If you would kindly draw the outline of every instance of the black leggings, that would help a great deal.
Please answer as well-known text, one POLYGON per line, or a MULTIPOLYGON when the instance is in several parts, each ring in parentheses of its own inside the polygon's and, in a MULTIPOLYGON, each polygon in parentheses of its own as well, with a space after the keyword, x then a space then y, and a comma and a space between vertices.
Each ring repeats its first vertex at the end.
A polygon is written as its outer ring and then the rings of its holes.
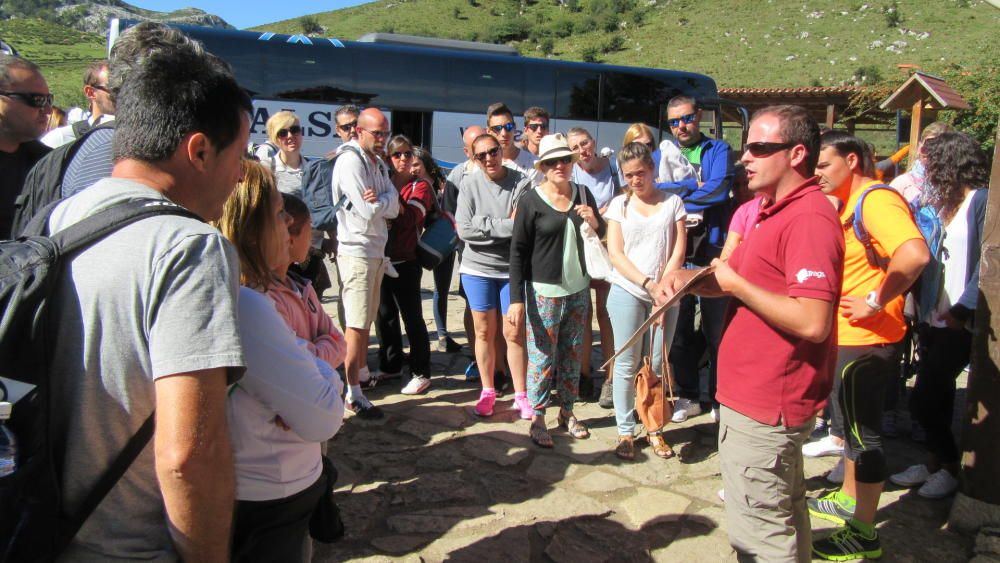
POLYGON ((264 501, 237 501, 234 521, 232 561, 241 563, 306 562, 311 551, 308 535, 309 521, 327 482, 327 478, 321 475, 317 481, 302 491, 286 498, 264 501))
POLYGON ((921 343, 921 357, 918 367, 915 385, 910 398, 910 412, 925 430, 927 438, 927 448, 939 464, 959 463, 960 455, 951 429, 957 378, 969 361, 971 351, 972 335, 968 330, 928 327, 920 333, 921 343))
POLYGON ((380 343, 379 352, 379 369, 386 373, 398 373, 402 368, 403 361, 402 340, 400 321, 401 316, 409 342, 410 350, 410 371, 415 375, 430 377, 430 350, 429 337, 422 310, 421 279, 423 270, 417 262, 413 260, 394 265, 398 273, 398 278, 383 277, 380 301, 376 323, 376 332, 380 343))
POLYGON ((861 483, 881 483, 887 476, 887 468, 880 434, 886 388, 891 376, 898 367, 897 348, 893 345, 876 345, 872 346, 838 346, 836 376, 839 381, 834 384, 834 422, 845 441, 845 456, 856 463, 856 480, 861 483))

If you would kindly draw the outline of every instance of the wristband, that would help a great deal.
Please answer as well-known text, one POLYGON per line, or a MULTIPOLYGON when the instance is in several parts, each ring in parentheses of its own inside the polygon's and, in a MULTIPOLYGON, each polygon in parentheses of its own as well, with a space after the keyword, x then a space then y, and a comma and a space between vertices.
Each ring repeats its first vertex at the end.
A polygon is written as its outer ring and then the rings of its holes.
POLYGON ((646 277, 642 283, 641 286, 643 290, 647 290, 648 291, 646 287, 648 283, 652 281, 651 278, 647 277, 646 277))

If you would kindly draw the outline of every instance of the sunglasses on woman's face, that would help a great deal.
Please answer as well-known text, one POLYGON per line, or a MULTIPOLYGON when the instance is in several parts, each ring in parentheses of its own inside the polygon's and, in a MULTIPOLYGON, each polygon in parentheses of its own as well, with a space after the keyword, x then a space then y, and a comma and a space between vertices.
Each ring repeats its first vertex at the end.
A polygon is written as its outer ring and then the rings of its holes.
POLYGON ((487 151, 479 152, 474 155, 475 159, 481 162, 485 162, 488 157, 495 157, 499 154, 500 148, 499 146, 495 146, 487 151))
POLYGON ((559 164, 568 165, 572 163, 572 157, 568 156, 564 156, 562 157, 547 159, 543 162, 544 165, 551 166, 555 166, 559 164))
POLYGON ((280 129, 277 133, 277 137, 282 139, 287 137, 289 134, 294 135, 300 135, 302 132, 302 127, 298 125, 296 125, 286 128, 280 129))
POLYGON ((513 122, 509 122, 501 125, 497 125, 491 126, 488 128, 494 132, 494 133, 499 134, 503 131, 512 132, 516 126, 513 122))
POLYGON ((391 154, 392 158, 399 159, 410 159, 413 155, 412 151, 396 151, 391 154))

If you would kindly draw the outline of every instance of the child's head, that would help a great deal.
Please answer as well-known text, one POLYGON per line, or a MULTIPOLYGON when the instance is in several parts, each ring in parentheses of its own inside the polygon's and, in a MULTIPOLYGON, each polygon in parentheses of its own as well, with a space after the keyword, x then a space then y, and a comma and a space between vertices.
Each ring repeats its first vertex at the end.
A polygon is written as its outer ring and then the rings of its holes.
POLYGON ((242 179, 225 204, 222 217, 213 224, 235 245, 239 256, 241 269, 241 282, 244 286, 260 289, 266 288, 273 278, 271 273, 281 265, 289 264, 289 234, 283 201, 276 187, 274 178, 269 169, 257 162, 244 160, 242 164, 242 179))
POLYGON ((295 263, 304 263, 308 257, 311 241, 311 217, 308 207, 300 198, 289 194, 281 194, 284 201, 285 212, 291 217, 288 229, 291 238, 290 245, 290 262, 295 263))

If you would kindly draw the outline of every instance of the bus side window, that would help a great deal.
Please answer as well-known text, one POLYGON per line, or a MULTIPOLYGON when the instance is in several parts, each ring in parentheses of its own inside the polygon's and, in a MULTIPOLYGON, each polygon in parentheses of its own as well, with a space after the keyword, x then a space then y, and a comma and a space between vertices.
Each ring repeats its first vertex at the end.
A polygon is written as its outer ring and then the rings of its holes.
POLYGON ((555 87, 556 95, 555 117, 574 120, 596 121, 598 117, 600 75, 595 72, 559 70, 557 74, 555 87))

